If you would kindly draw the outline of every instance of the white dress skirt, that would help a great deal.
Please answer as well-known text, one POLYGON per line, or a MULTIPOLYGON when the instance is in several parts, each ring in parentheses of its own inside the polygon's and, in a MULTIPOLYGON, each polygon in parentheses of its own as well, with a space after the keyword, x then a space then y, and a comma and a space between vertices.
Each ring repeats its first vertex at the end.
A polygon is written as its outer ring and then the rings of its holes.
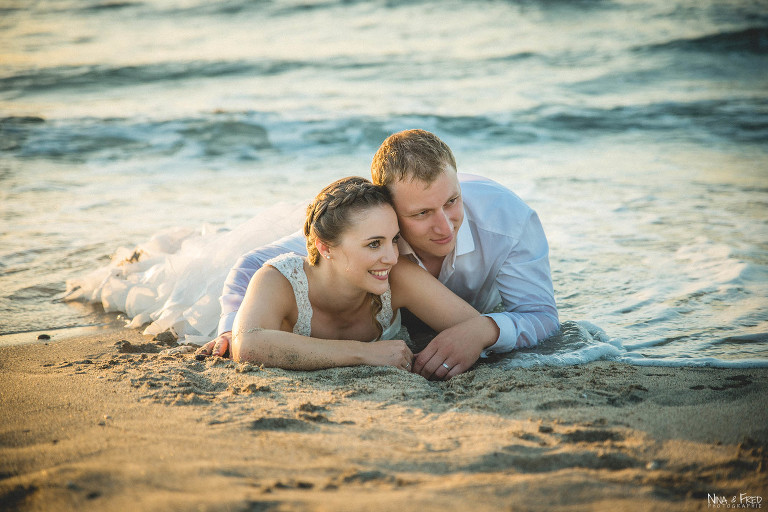
POLYGON ((180 228, 169 229, 156 234, 147 241, 133 248, 121 247, 116 250, 109 264, 78 278, 68 280, 64 300, 100 303, 106 312, 123 312, 128 319, 127 327, 139 328, 147 324, 143 334, 155 335, 170 329, 182 342, 201 344, 215 338, 220 314, 219 298, 228 272, 241 256, 252 249, 268 244, 302 228, 308 202, 292 203, 281 203, 264 209, 253 218, 232 230, 225 231, 206 228, 199 230, 180 228))

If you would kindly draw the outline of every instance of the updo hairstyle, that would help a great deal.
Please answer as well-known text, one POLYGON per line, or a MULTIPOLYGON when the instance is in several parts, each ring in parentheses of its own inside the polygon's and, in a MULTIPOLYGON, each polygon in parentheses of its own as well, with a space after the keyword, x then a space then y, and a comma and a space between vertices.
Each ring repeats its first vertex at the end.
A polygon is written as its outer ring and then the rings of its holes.
POLYGON ((341 237, 350 224, 350 218, 352 214, 373 207, 383 205, 392 205, 391 196, 386 188, 374 185, 367 179, 360 177, 346 177, 338 180, 325 187, 308 207, 304 228, 309 263, 316 266, 320 258, 320 254, 314 244, 317 239, 332 247, 338 244, 341 237))

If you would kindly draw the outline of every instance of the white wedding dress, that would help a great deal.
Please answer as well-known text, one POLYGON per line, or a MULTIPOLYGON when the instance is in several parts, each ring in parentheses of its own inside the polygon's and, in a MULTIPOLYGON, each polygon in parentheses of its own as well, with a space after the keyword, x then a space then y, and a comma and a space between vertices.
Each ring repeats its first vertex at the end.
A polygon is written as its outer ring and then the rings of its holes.
MULTIPOLYGON (((293 204, 281 203, 262 210, 255 217, 230 231, 218 231, 206 228, 201 231, 178 228, 163 231, 155 235, 147 242, 133 248, 119 247, 108 264, 79 278, 68 280, 64 300, 100 303, 106 312, 123 312, 128 320, 126 325, 131 328, 139 328, 147 324, 143 334, 154 335, 169 330, 178 338, 179 343, 193 343, 201 345, 215 338, 220 314, 219 299, 227 274, 241 256, 251 250, 268 244, 297 231, 304 223, 307 201, 293 204)), ((393 321, 390 299, 387 292, 386 306, 381 311, 379 320, 385 331, 381 339, 409 339, 404 327, 401 332, 399 310, 393 321)), ((296 298, 300 311, 308 312, 311 320, 311 305, 302 306, 296 298)))
POLYGON ((138 328, 148 324, 143 333, 152 336, 170 329, 181 342, 202 344, 215 338, 220 314, 219 298, 228 272, 242 255, 253 249, 270 243, 298 230, 304 222, 307 201, 290 204, 281 203, 262 210, 252 219, 229 231, 214 230, 207 226, 200 230, 174 228, 157 233, 148 241, 133 248, 121 247, 117 249, 109 264, 78 278, 69 280, 63 300, 100 303, 106 312, 123 312, 128 319, 127 327, 138 328))
MULTIPOLYGON (((289 281, 293 289, 298 309, 298 317, 293 329, 293 333, 305 336, 311 336, 311 322, 313 312, 308 293, 308 280, 304 268, 305 258, 292 253, 288 253, 269 260, 264 264, 273 266, 289 281)), ((390 289, 381 295, 382 308, 377 316, 377 320, 384 330, 379 339, 401 339, 409 341, 407 331, 401 324, 400 310, 393 315, 390 289)))

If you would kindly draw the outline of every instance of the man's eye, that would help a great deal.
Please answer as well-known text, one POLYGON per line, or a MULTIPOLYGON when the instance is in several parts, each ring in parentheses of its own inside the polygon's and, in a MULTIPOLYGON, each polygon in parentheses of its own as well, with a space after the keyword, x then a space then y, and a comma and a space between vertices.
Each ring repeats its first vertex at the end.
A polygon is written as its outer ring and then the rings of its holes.
POLYGON ((452 205, 455 204, 458 198, 456 198, 458 197, 450 199, 446 204, 448 205, 452 205))

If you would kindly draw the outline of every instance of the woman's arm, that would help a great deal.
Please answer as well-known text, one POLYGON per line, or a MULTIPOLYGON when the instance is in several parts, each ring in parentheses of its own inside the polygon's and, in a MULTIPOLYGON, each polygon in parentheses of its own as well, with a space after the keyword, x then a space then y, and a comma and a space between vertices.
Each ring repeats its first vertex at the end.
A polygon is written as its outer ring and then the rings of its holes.
POLYGON ((313 370, 334 367, 367 364, 379 366, 395 366, 410 370, 413 355, 402 340, 394 340, 371 343, 348 340, 329 340, 303 336, 285 331, 292 326, 288 319, 296 309, 295 300, 292 287, 285 277, 272 267, 267 266, 257 271, 248 287, 241 307, 235 319, 233 332, 232 353, 234 361, 246 361, 271 367, 300 370, 313 370))
POLYGON ((406 258, 401 258, 390 273, 390 286, 392 290, 392 301, 393 309, 404 307, 436 331, 440 332, 453 326, 481 315, 474 308, 454 293, 438 280, 421 267, 406 258))

